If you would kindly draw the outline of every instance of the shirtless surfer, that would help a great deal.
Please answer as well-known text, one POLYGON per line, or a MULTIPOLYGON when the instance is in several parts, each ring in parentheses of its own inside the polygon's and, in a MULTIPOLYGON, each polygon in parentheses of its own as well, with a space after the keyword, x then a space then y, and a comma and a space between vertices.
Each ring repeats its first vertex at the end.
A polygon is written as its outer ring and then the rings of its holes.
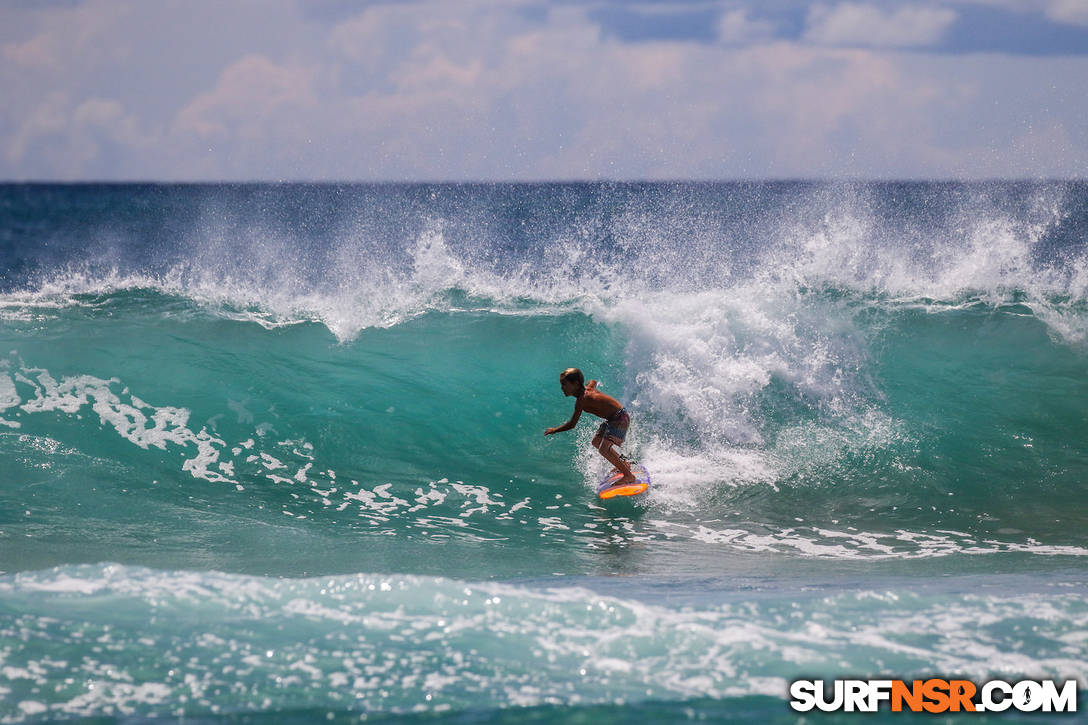
POLYGON ((613 447, 623 444, 630 422, 629 415, 621 404, 610 396, 596 390, 597 380, 592 380, 586 385, 583 374, 578 368, 569 368, 560 373, 560 384, 564 395, 577 398, 571 419, 560 426, 549 428, 545 431, 545 436, 573 429, 584 411, 604 419, 591 443, 624 477, 615 484, 635 482, 636 478, 628 464, 613 447))

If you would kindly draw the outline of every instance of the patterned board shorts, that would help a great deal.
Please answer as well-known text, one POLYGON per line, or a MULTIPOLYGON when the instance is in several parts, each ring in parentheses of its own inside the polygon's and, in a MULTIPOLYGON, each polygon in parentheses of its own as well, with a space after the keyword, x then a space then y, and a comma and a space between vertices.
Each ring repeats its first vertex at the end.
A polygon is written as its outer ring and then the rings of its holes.
POLYGON ((610 418, 601 423, 596 435, 612 441, 615 445, 620 445, 624 442, 630 422, 630 418, 625 409, 621 409, 610 418))

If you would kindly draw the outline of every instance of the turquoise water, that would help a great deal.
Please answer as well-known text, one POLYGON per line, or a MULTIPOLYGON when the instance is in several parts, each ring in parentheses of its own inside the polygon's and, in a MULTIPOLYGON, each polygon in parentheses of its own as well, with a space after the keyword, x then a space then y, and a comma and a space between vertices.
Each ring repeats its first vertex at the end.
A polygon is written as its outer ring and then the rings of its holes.
POLYGON ((0 720, 348 721, 555 722, 695 719, 794 722, 785 691, 797 677, 964 676, 974 679, 1084 678, 1087 664, 1088 434, 1088 187, 1083 184, 774 184, 246 186, 0 185, 0 720), (589 446, 595 424, 547 439, 542 432, 571 415, 556 376, 576 364, 633 412, 627 454, 647 464, 656 485, 640 499, 600 503, 592 490, 608 465, 589 446))

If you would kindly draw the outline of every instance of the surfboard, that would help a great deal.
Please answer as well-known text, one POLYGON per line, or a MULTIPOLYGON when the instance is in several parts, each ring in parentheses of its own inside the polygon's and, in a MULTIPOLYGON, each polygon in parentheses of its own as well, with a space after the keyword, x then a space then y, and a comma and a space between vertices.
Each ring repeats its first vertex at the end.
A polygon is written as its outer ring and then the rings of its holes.
POLYGON ((617 483, 624 475, 613 468, 598 484, 597 493, 600 499, 608 499, 618 496, 632 496, 644 493, 650 486, 650 476, 644 465, 637 463, 629 463, 632 472, 636 477, 636 482, 621 484, 617 483))

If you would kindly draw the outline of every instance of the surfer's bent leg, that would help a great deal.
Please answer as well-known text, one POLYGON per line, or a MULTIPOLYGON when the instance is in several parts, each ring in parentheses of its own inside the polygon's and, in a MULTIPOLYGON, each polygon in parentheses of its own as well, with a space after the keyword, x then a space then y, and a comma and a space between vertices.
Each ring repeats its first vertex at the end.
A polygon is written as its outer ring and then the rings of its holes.
POLYGON ((624 474, 622 482, 628 483, 637 480, 632 472, 629 465, 622 458, 613 446, 613 442, 599 434, 593 440, 593 446, 598 449, 602 456, 611 463, 620 472, 624 474))

